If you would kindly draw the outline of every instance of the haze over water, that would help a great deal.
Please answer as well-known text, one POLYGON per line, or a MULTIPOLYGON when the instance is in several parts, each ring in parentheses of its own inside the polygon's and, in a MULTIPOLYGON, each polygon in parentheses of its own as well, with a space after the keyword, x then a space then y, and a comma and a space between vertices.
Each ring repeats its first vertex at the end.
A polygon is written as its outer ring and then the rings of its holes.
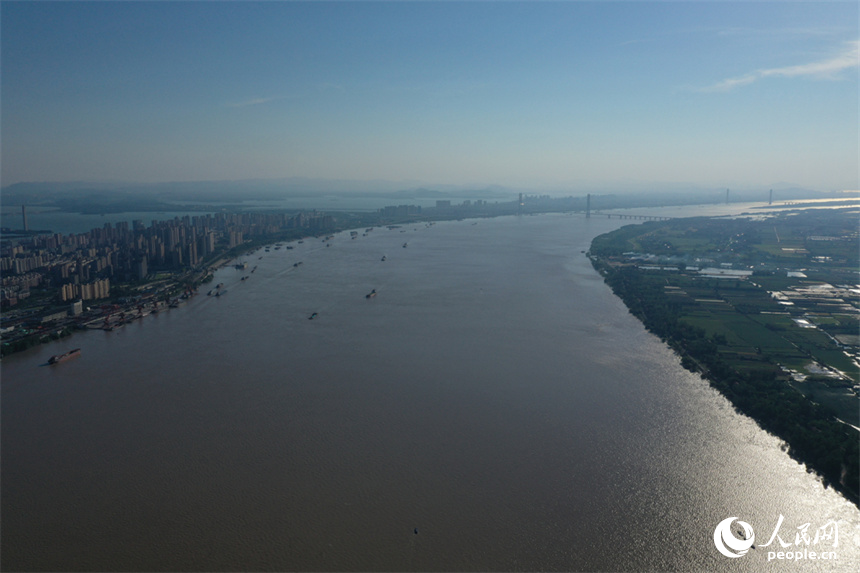
POLYGON ((788 458, 776 440, 740 415, 700 377, 681 368, 677 357, 630 315, 583 255, 594 236, 630 222, 565 214, 378 228, 355 239, 340 232, 328 247, 319 239, 245 257, 249 270, 221 269, 210 286, 223 282, 228 293, 216 299, 202 292, 187 305, 109 332, 91 331, 2 360, 2 567, 7 570, 702 570, 741 571, 781 570, 854 571, 860 567, 860 511, 788 458), (838 562, 766 563, 766 547, 734 560, 718 554, 712 538, 717 523, 732 515, 753 525, 758 545, 766 542, 782 514, 781 538, 793 541, 797 526, 839 521, 838 562), (81 357, 53 367, 44 366, 50 356, 80 346, 81 357))

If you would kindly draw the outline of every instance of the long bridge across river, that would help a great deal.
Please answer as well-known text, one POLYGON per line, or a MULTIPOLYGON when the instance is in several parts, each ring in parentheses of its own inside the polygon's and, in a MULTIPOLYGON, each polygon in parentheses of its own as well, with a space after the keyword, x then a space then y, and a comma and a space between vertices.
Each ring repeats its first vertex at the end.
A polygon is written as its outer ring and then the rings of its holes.
MULTIPOLYGON (((640 220, 663 221, 672 219, 672 217, 629 214, 614 214, 617 218, 622 219, 640 220)), ((586 218, 590 218, 592 213, 591 202, 591 194, 588 194, 586 200, 586 218)), ((607 218, 611 219, 613 215, 612 213, 606 213, 607 218)), ((603 214, 599 210, 595 210, 595 214, 603 214)), ((522 204, 522 193, 520 196, 521 200, 520 204, 522 204)))
MULTIPOLYGON (((612 214, 606 213, 606 217, 611 219, 613 216, 620 219, 647 220, 664 221, 673 219, 675 217, 655 216, 642 215, 630 214, 612 214)), ((595 212, 594 215, 603 215, 603 213, 595 212)))

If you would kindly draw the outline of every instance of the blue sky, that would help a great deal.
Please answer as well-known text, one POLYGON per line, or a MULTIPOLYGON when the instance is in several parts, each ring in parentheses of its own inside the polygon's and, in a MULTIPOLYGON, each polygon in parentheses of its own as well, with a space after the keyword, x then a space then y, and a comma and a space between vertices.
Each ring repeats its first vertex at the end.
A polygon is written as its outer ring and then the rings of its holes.
POLYGON ((788 182, 823 190, 858 189, 858 50, 860 24, 857 3, 505 2, 262 2, 99 2, 1 3, 2 185, 28 181, 115 180, 138 182, 307 177, 583 190, 591 186, 685 184, 750 188, 788 182))

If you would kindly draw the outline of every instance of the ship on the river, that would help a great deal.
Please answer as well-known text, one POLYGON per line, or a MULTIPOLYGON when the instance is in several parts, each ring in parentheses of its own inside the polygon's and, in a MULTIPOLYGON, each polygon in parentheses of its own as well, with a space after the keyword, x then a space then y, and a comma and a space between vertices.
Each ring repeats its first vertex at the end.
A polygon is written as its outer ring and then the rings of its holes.
POLYGON ((48 361, 49 364, 57 364, 78 356, 80 355, 80 349, 78 348, 59 355, 55 355, 51 357, 48 361))

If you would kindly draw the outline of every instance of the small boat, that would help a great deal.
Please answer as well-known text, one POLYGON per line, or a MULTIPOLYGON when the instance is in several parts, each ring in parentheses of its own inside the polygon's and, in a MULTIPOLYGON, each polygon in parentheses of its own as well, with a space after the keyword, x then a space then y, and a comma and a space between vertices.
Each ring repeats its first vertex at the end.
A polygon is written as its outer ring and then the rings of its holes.
POLYGON ((387 259, 386 255, 385 257, 384 255, 381 259, 382 262, 386 261, 387 259))
POLYGON ((377 293, 374 288, 371 292, 366 295, 366 299, 370 299, 376 296, 377 294, 377 293))
POLYGON ((405 248, 407 248, 408 243, 404 243, 402 247, 405 248))
POLYGON ((294 263, 293 267, 297 267, 303 263, 301 261, 299 262, 294 263))
POLYGON ((51 357, 48 361, 49 364, 57 364, 78 356, 80 355, 80 349, 78 348, 59 355, 55 355, 51 357))
POLYGON ((309 320, 313 320, 314 318, 318 316, 318 314, 316 311, 309 316, 309 320))

